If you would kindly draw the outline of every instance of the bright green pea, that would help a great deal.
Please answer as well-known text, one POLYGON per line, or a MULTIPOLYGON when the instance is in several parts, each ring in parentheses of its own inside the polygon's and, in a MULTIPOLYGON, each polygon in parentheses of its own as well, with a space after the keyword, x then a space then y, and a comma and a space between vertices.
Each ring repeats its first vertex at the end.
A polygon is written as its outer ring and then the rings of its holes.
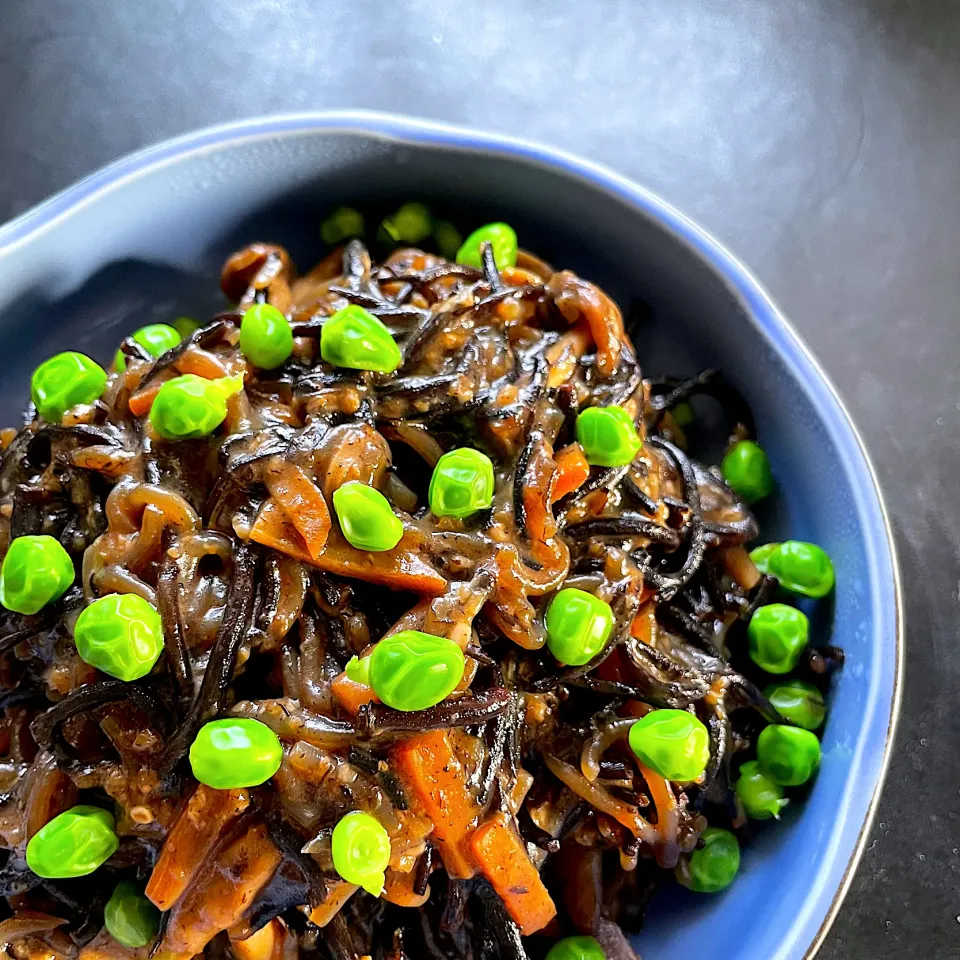
MULTIPOLYGON (((161 323, 147 325, 141 328, 132 335, 132 339, 142 346, 154 357, 159 357, 182 341, 182 335, 172 326, 161 323)), ((118 349, 115 356, 115 368, 119 371, 124 371, 126 367, 126 359, 122 351, 118 349)))
POLYGON ((192 336, 196 331, 203 326, 200 322, 189 317, 184 316, 173 319, 170 325, 179 333, 182 339, 186 339, 192 336))
POLYGON ((577 588, 566 588, 558 592, 550 603, 545 617, 546 645, 550 651, 561 664, 579 666, 587 663, 604 648, 614 626, 614 618, 610 605, 597 597, 577 588))
POLYGON ((77 620, 74 631, 75 644, 82 660, 113 677, 129 682, 145 676, 150 672, 163 650, 163 629, 160 614, 149 602, 134 594, 112 594, 93 601, 81 613, 77 620))
POLYGON ((453 260, 462 243, 462 237, 455 225, 448 221, 439 220, 434 223, 434 237, 439 253, 448 260, 453 260))
POLYGON ((590 407, 579 413, 576 422, 576 438, 583 448, 588 462, 592 465, 607 467, 623 466, 632 462, 642 447, 642 442, 632 419, 625 409, 616 405, 604 407, 590 407))
POLYGON ((433 228, 433 220, 429 209, 421 203, 407 203, 402 206, 391 216, 384 220, 382 226, 387 235, 396 243, 413 244, 419 243, 431 235, 433 228))
POLYGON ((115 830, 115 819, 109 811, 94 806, 78 805, 55 817, 41 828, 27 843, 26 858, 29 868, 38 876, 49 879, 61 879, 85 876, 95 871, 117 850, 119 843, 115 830))
POLYGON ((293 350, 293 337, 291 327, 285 316, 275 307, 266 303, 253 305, 247 309, 242 318, 239 342, 242 353, 255 367, 270 370, 280 366, 289 358, 293 350))
POLYGON ((793 680, 787 682, 769 686, 764 692, 766 697, 782 717, 807 730, 816 730, 823 724, 826 713, 824 699, 821 693, 813 684, 800 680, 793 680))
POLYGON ((784 797, 782 788, 762 771, 757 761, 749 761, 741 767, 739 777, 735 785, 735 791, 743 806, 746 815, 752 819, 761 820, 779 817, 781 810, 790 802, 784 797))
POLYGON ((428 498, 431 510, 435 516, 464 518, 480 510, 488 509, 492 505, 494 490, 494 473, 492 460, 480 451, 472 448, 460 448, 444 454, 436 464, 429 484, 428 498))
POLYGON ((378 896, 384 891, 385 871, 390 861, 391 847, 389 836, 385 828, 371 815, 357 810, 342 817, 334 828, 332 839, 332 853, 334 869, 346 881, 360 886, 373 896, 378 896))
POLYGON ((670 412, 674 421, 680 429, 687 430, 695 423, 696 417, 695 413, 691 405, 687 402, 681 402, 672 408, 670 412))
POLYGON ((793 592, 813 598, 823 598, 834 588, 835 578, 833 564, 828 554, 816 544, 794 540, 783 542, 778 549, 770 554, 768 564, 770 573, 777 577, 783 587, 793 592))
POLYGON ((354 237, 361 237, 364 233, 364 221, 360 212, 353 208, 343 206, 334 211, 322 224, 320 231, 323 242, 330 246, 334 246, 354 237))
POLYGON ((106 385, 107 375, 105 370, 84 354, 70 351, 57 354, 42 363, 34 372, 31 379, 31 397, 41 417, 52 423, 60 423, 65 412, 74 406, 92 403, 100 397, 106 385))
POLYGON ((478 268, 482 267, 480 249, 482 242, 490 242, 496 265, 499 269, 515 266, 518 252, 517 236, 512 227, 502 222, 494 222, 480 227, 469 235, 460 248, 456 256, 457 263, 478 268))
POLYGON ((634 723, 629 730, 628 741, 630 748, 643 764, 668 780, 680 782, 694 781, 702 775, 710 758, 709 734, 703 723, 691 713, 677 709, 658 709, 652 711, 634 723))
POLYGON ((0 569, 0 602, 5 608, 22 614, 31 615, 60 598, 73 583, 75 576, 74 564, 66 550, 55 538, 45 535, 28 535, 15 538, 11 543, 0 569))
POLYGON ((751 440, 740 440, 728 451, 721 462, 721 473, 728 486, 748 503, 754 503, 770 495, 773 490, 773 480, 768 457, 762 448, 751 440))
POLYGON ((386 248, 393 248, 398 244, 399 239, 396 231, 389 219, 385 219, 380 222, 377 229, 376 236, 376 240, 379 245, 386 248))
POLYGON ((387 498, 374 488, 357 480, 341 485, 333 494, 333 504, 344 536, 350 544, 358 549, 377 552, 392 550, 399 542, 403 535, 403 523, 394 513, 387 498))
POLYGON ((379 699, 392 708, 406 712, 426 709, 441 702, 457 687, 464 673, 465 659, 462 649, 452 640, 413 630, 406 630, 380 640, 369 655, 361 659, 354 656, 347 664, 346 673, 350 679, 370 685, 379 699))
POLYGON ((227 414, 226 398, 243 389, 243 378, 239 376, 211 380, 187 373, 163 384, 153 402, 150 413, 150 422, 156 432, 163 438, 171 441, 204 437, 210 434, 223 422, 227 414))
POLYGON ((771 558, 779 549, 781 545, 779 542, 771 542, 757 547, 750 551, 749 556, 761 574, 770 575, 770 564, 771 558))
POLYGON ((233 789, 257 786, 266 782, 279 770, 283 756, 282 744, 273 730, 257 720, 246 718, 227 718, 210 722, 201 727, 189 751, 189 761, 195 778, 200 782, 215 789, 233 789))
POLYGON ((545 960, 605 960, 605 955, 597 940, 589 936, 570 936, 557 941, 550 949, 546 955, 545 960))
POLYGON ((690 889, 696 892, 707 893, 720 892, 730 885, 739 870, 740 860, 739 844, 735 836, 729 831, 721 828, 708 827, 701 836, 701 846, 688 856, 688 877, 678 874, 678 878, 690 889))
POLYGON ((820 744, 815 734, 802 728, 776 724, 765 727, 757 741, 757 758, 762 770, 777 783, 783 786, 798 786, 808 781, 815 773, 820 761, 820 744))
POLYGON ((146 945, 154 939, 159 930, 161 912, 147 898, 140 887, 130 881, 121 881, 115 888, 104 909, 104 918, 106 931, 121 945, 132 948, 138 948, 146 945))
POLYGON ((809 638, 809 620, 802 611, 781 603, 774 603, 758 608, 751 617, 747 630, 750 658, 765 671, 775 674, 785 674, 794 669, 807 645, 809 638))
POLYGON ((359 306, 351 304, 334 313, 322 326, 320 341, 321 356, 328 363, 337 367, 391 373, 399 366, 401 359, 400 350, 387 328, 380 320, 359 306))

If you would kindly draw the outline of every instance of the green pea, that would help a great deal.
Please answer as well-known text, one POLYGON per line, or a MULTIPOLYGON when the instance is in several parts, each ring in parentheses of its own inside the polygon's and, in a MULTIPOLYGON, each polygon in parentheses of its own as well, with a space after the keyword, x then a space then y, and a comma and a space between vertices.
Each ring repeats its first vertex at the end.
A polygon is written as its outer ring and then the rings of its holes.
POLYGON ((183 316, 173 319, 170 325, 179 333, 182 339, 186 339, 192 336, 198 330, 202 327, 202 324, 198 321, 189 317, 183 316))
POLYGON ((394 513, 387 498, 374 488, 357 480, 340 486, 333 494, 333 504, 344 536, 350 544, 358 549, 377 552, 392 550, 399 542, 403 535, 403 523, 394 513))
POLYGON ((605 955, 597 940, 589 936, 570 936, 557 941, 550 949, 546 955, 545 960, 605 960, 605 955))
POLYGON ((752 550, 749 555, 751 559, 761 574, 770 575, 770 560, 774 553, 779 550, 781 544, 778 542, 772 542, 757 547, 752 550))
POLYGON ((642 763, 668 780, 680 782, 694 781, 702 775, 710 759, 709 734, 703 723, 691 713, 677 709, 657 709, 638 720, 630 727, 628 738, 629 746, 642 763))
POLYGON ((748 503, 754 503, 770 495, 773 490, 773 480, 767 455, 759 445, 749 440, 740 440, 725 455, 721 464, 721 473, 728 486, 748 503))
POLYGON ((391 848, 389 836, 385 828, 371 815, 355 810, 341 818, 334 829, 332 839, 332 854, 334 869, 347 882, 357 884, 373 896, 378 896, 384 891, 385 871, 390 862, 391 848))
POLYGON ((480 451, 472 448, 460 448, 444 454, 436 464, 430 482, 428 496, 431 511, 438 517, 446 516, 464 518, 480 510, 488 509, 492 505, 494 490, 494 472, 492 460, 480 451))
POLYGON ((321 356, 328 363, 336 367, 365 370, 383 373, 391 373, 399 366, 401 359, 400 350, 387 328, 380 320, 359 306, 349 305, 333 314, 322 326, 320 341, 321 356))
POLYGON ((130 881, 121 881, 115 888, 104 909, 104 918, 106 931, 121 945, 132 948, 143 947, 152 941, 159 931, 161 912, 147 898, 140 887, 130 881))
POLYGON ((456 262, 463 265, 472 266, 478 269, 482 267, 480 248, 483 242, 490 243, 496 265, 499 269, 516 266, 518 247, 517 235, 511 226, 502 222, 495 222, 484 225, 472 232, 463 243, 456 255, 456 262))
POLYGON ((41 417, 50 422, 59 424, 67 410, 78 405, 92 403, 100 397, 107 383, 107 375, 105 370, 84 354, 70 351, 57 354, 42 363, 34 372, 31 379, 31 397, 41 417))
POLYGON ((833 564, 828 554, 820 547, 812 543, 794 540, 790 540, 781 544, 779 548, 771 553, 768 563, 770 573, 777 577, 783 587, 789 590, 815 599, 824 597, 833 589, 835 581, 833 564))
POLYGON ((820 760, 820 744, 815 734, 802 728, 776 724, 765 727, 757 741, 757 756, 761 769, 777 783, 783 786, 799 786, 808 781, 817 770, 820 760))
POLYGON ((74 564, 64 547, 53 537, 46 535, 28 535, 15 538, 11 543, 0 569, 0 602, 6 608, 21 614, 32 615, 61 597, 73 583, 75 576, 74 564))
POLYGON ((187 373, 163 384, 153 402, 150 413, 150 422, 156 432, 163 438, 171 441, 204 437, 210 434, 223 422, 227 414, 227 398, 243 389, 243 378, 239 376, 211 380, 187 373))
POLYGON ((456 643, 448 639, 413 630, 405 630, 379 641, 368 656, 361 659, 354 656, 347 664, 346 673, 350 679, 370 685, 380 700, 394 709, 407 712, 426 709, 440 703, 457 687, 464 673, 465 661, 463 651, 456 643))
POLYGON ((623 466, 632 462, 643 444, 632 419, 623 407, 613 405, 605 407, 590 407, 579 413, 576 422, 576 436, 583 449, 588 462, 592 465, 607 467, 623 466))
POLYGON ((351 238, 364 236, 364 222, 362 214, 354 208, 343 206, 334 211, 321 225, 320 231, 323 242, 331 247, 351 238))
POLYGON ((244 314, 242 319, 239 342, 242 353, 255 367, 270 370, 280 366, 291 356, 293 349, 293 337, 290 325, 283 313, 271 304, 253 304, 244 314))
POLYGON ((775 674, 785 674, 794 669, 807 645, 809 638, 809 620, 802 611, 781 603, 774 603, 758 608, 751 618, 747 629, 749 653, 752 660, 765 671, 775 674))
MULTIPOLYGON (((132 334, 132 339, 142 346, 154 357, 159 357, 166 352, 181 342, 181 334, 172 326, 161 323, 144 326, 132 334)), ((126 367, 126 359, 122 351, 118 349, 115 356, 115 368, 119 371, 124 371, 126 367)))
POLYGON ((462 237, 455 225, 448 221, 440 220, 434 223, 434 237, 439 253, 448 260, 453 260, 462 243, 462 237))
POLYGON ((381 221, 377 228, 376 237, 376 241, 381 247, 390 248, 396 247, 399 242, 399 237, 396 230, 388 219, 381 221))
POLYGON ((134 594, 112 594, 93 601, 81 613, 77 620, 74 631, 75 644, 82 660, 113 677, 129 682, 145 676, 150 672, 163 650, 163 629, 160 614, 149 602, 134 594))
POLYGON ((276 774, 281 764, 283 756, 282 746, 276 734, 269 727, 257 720, 246 718, 227 718, 210 722, 201 727, 189 751, 189 760, 194 776, 199 782, 215 789, 233 789, 257 786, 264 783, 276 774))
POLYGON ((382 226, 387 235, 396 243, 411 244, 416 244, 421 242, 431 235, 433 228, 433 220, 429 209, 421 203, 407 203, 402 206, 391 216, 384 220, 382 226))
POLYGON ((770 686, 763 693, 781 716, 800 727, 811 731, 816 730, 823 724, 826 713, 824 699, 821 693, 813 684, 800 680, 794 680, 770 686))
POLYGON ((120 844, 115 831, 115 819, 109 811, 94 806, 77 805, 55 817, 46 824, 29 840, 26 850, 26 858, 29 868, 38 876, 49 879, 62 879, 84 876, 93 872, 112 856, 120 844))
POLYGON ((757 761, 749 761, 741 767, 739 777, 735 785, 735 791, 743 806, 746 815, 752 819, 761 820, 779 817, 781 810, 790 802, 784 797, 782 788, 762 771, 757 761))
POLYGON ((687 864, 688 868, 688 876, 679 875, 681 880, 690 889, 696 892, 707 893, 720 892, 730 885, 739 870, 740 860, 739 844, 735 836, 729 830, 709 826, 700 837, 701 846, 689 855, 687 864))
POLYGON ((691 405, 687 402, 682 402, 674 406, 670 411, 674 421, 682 430, 686 430, 694 425, 696 418, 695 413, 691 405))
POLYGON ((559 662, 566 665, 579 666, 587 663, 605 647, 614 626, 614 619, 610 604, 580 589, 566 588, 556 594, 548 607, 545 619, 547 647, 559 662))

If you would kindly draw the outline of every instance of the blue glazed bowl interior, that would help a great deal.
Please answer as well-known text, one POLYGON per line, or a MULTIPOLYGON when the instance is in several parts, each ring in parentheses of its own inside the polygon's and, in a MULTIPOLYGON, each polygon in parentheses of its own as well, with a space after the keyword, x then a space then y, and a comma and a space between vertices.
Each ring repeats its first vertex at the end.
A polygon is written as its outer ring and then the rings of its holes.
POLYGON ((630 312, 648 315, 637 334, 640 359, 649 375, 720 367, 749 400, 777 479, 776 504, 761 516, 764 539, 795 537, 820 542, 833 556, 837 571, 836 602, 818 607, 815 641, 840 644, 848 658, 832 690, 821 771, 808 796, 789 807, 783 822, 761 830, 745 853, 741 876, 724 895, 698 897, 678 889, 658 896, 637 945, 645 960, 695 956, 703 960, 800 960, 817 939, 842 888, 882 774, 897 690, 896 592, 893 561, 879 500, 866 461, 835 397, 804 350, 742 268, 671 209, 608 173, 526 145, 370 115, 278 119, 207 132, 127 160, 0 230, 0 327, 7 347, 0 403, 3 423, 17 423, 29 391, 29 373, 42 359, 61 349, 78 349, 106 362, 131 328, 185 314, 204 319, 224 305, 217 285, 220 265, 231 250, 257 239, 285 244, 298 264, 306 268, 322 255, 317 225, 339 203, 366 204, 423 199, 466 227, 498 218, 515 224, 523 246, 602 285, 630 312))

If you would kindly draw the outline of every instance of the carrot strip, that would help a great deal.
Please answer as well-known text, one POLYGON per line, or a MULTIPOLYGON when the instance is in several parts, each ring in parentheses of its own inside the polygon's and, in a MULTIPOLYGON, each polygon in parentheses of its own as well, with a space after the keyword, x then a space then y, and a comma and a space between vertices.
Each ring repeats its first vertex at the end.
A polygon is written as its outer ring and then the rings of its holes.
POLYGON ((426 902, 430 895, 430 889, 428 884, 423 894, 417 894, 414 889, 416 877, 416 871, 402 872, 388 868, 385 875, 385 887, 382 895, 385 900, 396 905, 406 907, 420 907, 426 902))
POLYGON ((331 881, 323 901, 312 910, 309 917, 310 922, 319 927, 326 926, 359 888, 359 886, 342 880, 331 881))
POLYGON ((552 492, 552 501, 556 502, 563 497, 577 489, 585 482, 589 475, 590 467, 579 443, 573 442, 555 453, 556 474, 552 492))
POLYGON ((311 559, 315 561, 319 556, 326 542, 331 526, 331 519, 327 504, 318 487, 299 466, 274 458, 266 475, 266 485, 271 495, 280 505, 288 521, 292 523, 303 539, 311 559))
POLYGON ((171 913, 162 947, 174 953, 200 954, 208 943, 219 933, 237 922, 262 888, 268 883, 282 860, 282 856, 269 838, 265 824, 259 824, 252 827, 222 850, 210 867, 189 889, 171 913))
POLYGON ((471 848, 482 872, 503 901, 507 911, 524 935, 529 935, 543 928, 556 914, 556 906, 527 854, 525 846, 514 826, 511 818, 500 810, 474 832, 471 842, 471 848))
POLYGON ((216 790, 201 784, 190 798, 170 830, 146 888, 146 895, 161 911, 169 910, 181 896, 217 842, 225 827, 249 806, 249 794, 242 790, 216 790))
POLYGON ((437 841, 445 868, 451 877, 465 879, 474 876, 476 868, 468 843, 469 836, 476 824, 480 811, 467 786, 464 768, 453 748, 450 737, 445 731, 428 732, 412 737, 395 747, 391 753, 394 766, 405 788, 417 801, 434 825, 433 838, 437 841))
POLYGON ((129 398, 128 405, 130 411, 133 415, 138 417, 146 415, 150 411, 153 402, 162 386, 165 381, 157 379, 144 389, 134 394, 129 398))
POLYGON ((236 960, 280 960, 283 955, 283 950, 286 937, 286 928, 280 919, 274 919, 247 938, 242 940, 231 940, 231 950, 236 960))
POLYGON ((638 761, 637 765, 647 785, 649 793, 657 812, 657 829, 659 836, 659 845, 657 851, 657 859, 661 866, 669 870, 677 865, 680 852, 678 836, 679 810, 676 798, 667 780, 638 761))
POLYGON ((372 702, 379 702, 371 687, 348 678, 345 673, 341 673, 332 680, 331 685, 332 696, 345 712, 354 718, 358 715, 361 705, 372 702))
POLYGON ((394 550, 374 553, 355 549, 348 544, 338 529, 331 528, 324 548, 316 559, 311 556, 299 531, 288 521, 279 505, 271 497, 262 504, 250 533, 251 539, 325 571, 398 589, 407 590, 429 596, 438 596, 447 590, 447 581, 437 571, 421 558, 417 549, 417 534, 408 530, 394 550))

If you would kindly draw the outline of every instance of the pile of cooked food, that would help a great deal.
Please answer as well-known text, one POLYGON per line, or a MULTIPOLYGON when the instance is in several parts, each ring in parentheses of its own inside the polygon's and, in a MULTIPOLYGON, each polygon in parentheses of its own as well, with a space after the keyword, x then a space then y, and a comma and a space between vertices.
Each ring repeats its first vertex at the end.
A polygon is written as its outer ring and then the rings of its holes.
POLYGON ((832 592, 834 567, 820 546, 793 540, 749 548, 759 533, 750 505, 774 493, 774 477, 745 402, 715 370, 687 378, 644 379, 619 308, 599 287, 520 249, 509 224, 485 224, 465 239, 420 204, 406 204, 381 222, 372 242, 384 250, 377 264, 361 241, 364 217, 343 207, 322 225, 329 256, 301 275, 283 247, 258 242, 228 257, 220 281, 230 307, 204 324, 181 318, 144 327, 123 340, 108 369, 78 351, 55 354, 35 370, 24 425, 0 433, 0 950, 11 958, 321 960, 628 960, 650 896, 667 882, 712 895, 732 883, 754 822, 777 818, 817 772, 828 679, 842 652, 810 641, 809 602, 832 592), (694 459, 710 404, 726 416, 729 443, 718 467, 694 459))

